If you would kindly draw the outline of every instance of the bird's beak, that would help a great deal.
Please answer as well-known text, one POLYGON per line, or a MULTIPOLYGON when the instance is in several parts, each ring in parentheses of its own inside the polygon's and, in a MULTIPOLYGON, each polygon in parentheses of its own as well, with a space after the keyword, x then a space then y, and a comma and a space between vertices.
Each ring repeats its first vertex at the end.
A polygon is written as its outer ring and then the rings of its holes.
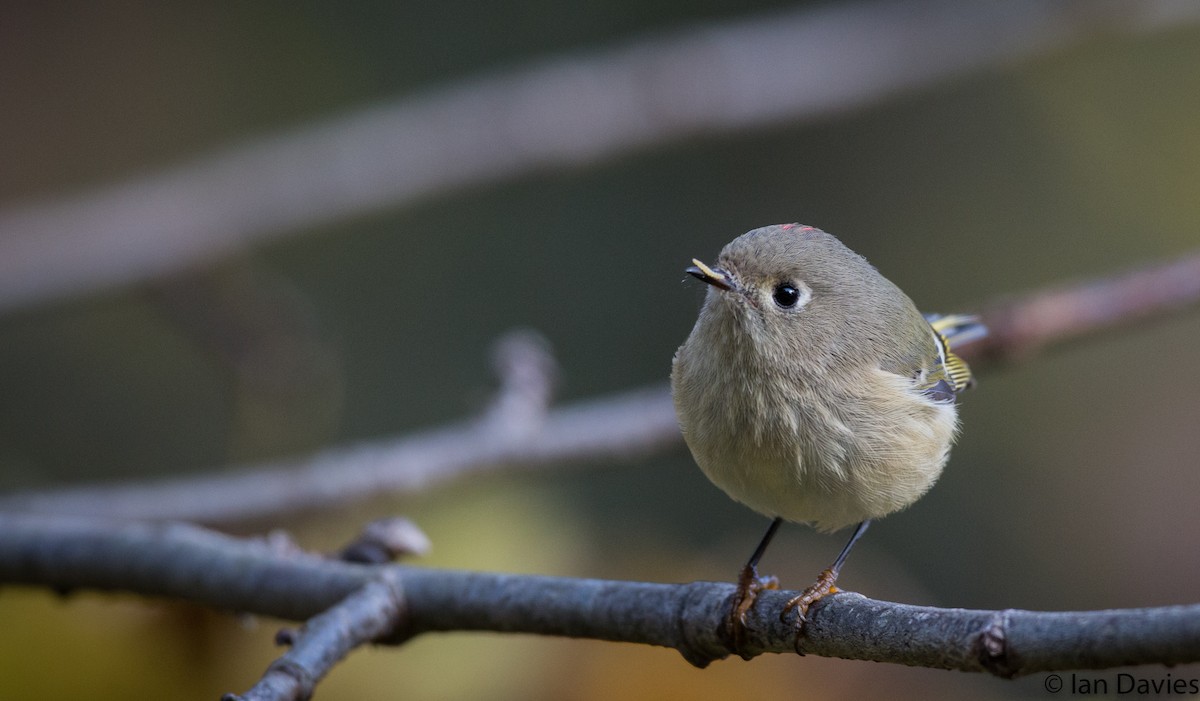
POLYGON ((693 266, 686 267, 685 272, 708 284, 723 290, 733 290, 733 283, 728 273, 720 268, 711 268, 699 260, 692 259, 693 266))

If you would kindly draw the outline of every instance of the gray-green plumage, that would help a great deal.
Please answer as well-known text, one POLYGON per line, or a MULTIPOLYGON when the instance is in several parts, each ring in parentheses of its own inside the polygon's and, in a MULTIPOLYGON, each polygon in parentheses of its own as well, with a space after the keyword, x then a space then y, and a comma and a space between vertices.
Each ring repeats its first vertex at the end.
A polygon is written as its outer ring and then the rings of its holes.
POLYGON ((763 513, 832 530, 897 511, 919 498, 939 477, 958 426, 952 395, 970 379, 964 364, 953 356, 909 298, 861 257, 821 230, 793 225, 768 226, 745 234, 724 247, 714 269, 700 264, 689 271, 711 284, 698 321, 673 361, 672 383, 676 409, 688 445, 705 475, 735 499, 763 513))

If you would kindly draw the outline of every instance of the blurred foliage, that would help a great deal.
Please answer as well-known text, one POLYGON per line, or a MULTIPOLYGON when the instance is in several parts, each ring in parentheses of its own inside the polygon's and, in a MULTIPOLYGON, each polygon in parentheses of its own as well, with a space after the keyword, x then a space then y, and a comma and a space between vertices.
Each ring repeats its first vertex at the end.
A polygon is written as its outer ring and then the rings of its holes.
MULTIPOLYGON (((486 348, 505 329, 526 325, 547 333, 562 363, 562 396, 573 399, 664 380, 703 294, 681 274, 691 256, 711 256, 731 237, 762 224, 801 220, 838 234, 929 310, 964 311, 980 301, 1182 253, 1200 244, 1200 29, 1127 40, 1107 39, 1023 65, 995 68, 828 120, 665 146, 590 168, 525 177, 324 228, 173 279, 0 317, 0 489, 198 471, 431 425, 479 410, 491 389, 486 348)), ((209 148, 453 79, 570 49, 602 46, 643 32, 751 12, 745 2, 356 4, 352 10, 321 3, 6 6, 0 9, 0 126, 0 205, 103 182, 203 153, 209 148)), ((1196 554, 1200 323, 1193 312, 985 374, 963 405, 964 434, 942 483, 914 508, 880 523, 856 551, 843 583, 870 596, 945 606, 1071 609, 1194 602, 1200 559, 1196 554)), ((731 579, 766 523, 714 490, 682 453, 587 471, 480 477, 415 498, 389 500, 287 524, 307 546, 332 549, 374 514, 404 512, 429 531, 439 566, 659 580, 731 579)), ((591 642, 454 634, 354 654, 319 690, 326 698, 830 698, 863 696, 1008 698, 1042 693, 1039 679, 1008 682, 967 675, 815 658, 735 660, 694 671, 674 652, 591 642)), ((248 631, 243 620, 178 605, 0 590, 0 699, 113 698, 146 695, 201 699, 249 686, 272 658, 269 620, 248 631)), ((789 526, 764 563, 793 588, 807 584, 842 542, 789 526)))

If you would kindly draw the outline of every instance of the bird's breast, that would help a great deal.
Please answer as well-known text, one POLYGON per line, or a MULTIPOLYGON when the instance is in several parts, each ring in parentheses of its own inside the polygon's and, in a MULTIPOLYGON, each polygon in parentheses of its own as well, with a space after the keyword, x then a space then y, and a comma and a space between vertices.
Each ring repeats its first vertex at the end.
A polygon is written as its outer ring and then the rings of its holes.
POLYGON ((870 518, 878 518, 907 506, 921 496, 939 476, 955 433, 956 421, 954 405, 933 403, 914 390, 911 380, 877 369, 865 369, 849 382, 825 383, 809 378, 779 378, 758 372, 753 364, 746 364, 736 371, 706 372, 706 391, 680 395, 681 377, 674 378, 677 410, 688 446, 705 475, 736 500, 764 514, 799 522, 810 522, 822 530, 832 530, 870 518))

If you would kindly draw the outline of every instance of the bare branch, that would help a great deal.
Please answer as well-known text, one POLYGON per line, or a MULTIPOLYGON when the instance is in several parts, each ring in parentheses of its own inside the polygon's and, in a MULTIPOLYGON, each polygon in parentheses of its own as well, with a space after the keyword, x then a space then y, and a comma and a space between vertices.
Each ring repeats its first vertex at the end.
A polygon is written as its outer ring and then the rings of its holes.
POLYGON ((258 683, 246 695, 226 694, 222 701, 305 701, 311 697, 316 683, 326 675, 338 661, 355 648, 388 635, 401 620, 405 608, 402 590, 396 570, 384 570, 337 605, 309 620, 300 633, 287 635, 287 643, 293 646, 287 654, 273 662, 258 683))
POLYGON ((390 493, 412 493, 466 475, 508 468, 528 469, 624 458, 649 453, 681 442, 667 387, 656 386, 563 406, 549 413, 535 433, 497 431, 497 423, 485 417, 392 439, 337 447, 292 461, 246 466, 232 466, 217 473, 122 486, 91 485, 59 490, 18 493, 0 498, 0 510, 89 515, 145 520, 175 519, 214 524, 242 521, 335 506, 390 493))
POLYGON ((1066 343, 1087 335, 1130 325, 1136 322, 1178 311, 1195 305, 1200 298, 1200 250, 1176 259, 1145 268, 1116 277, 1047 289, 1017 299, 991 304, 981 315, 990 332, 982 341, 961 350, 984 360, 1020 360, 1047 346, 1066 343))
MULTIPOLYGON (((558 467, 653 453, 682 444, 667 386, 659 385, 547 410, 555 367, 541 338, 521 332, 501 340, 496 353, 502 388, 493 408, 477 419, 394 439, 333 448, 306 458, 264 465, 234 466, 218 473, 123 486, 91 486, 11 494, 0 498, 0 512, 35 512, 152 520, 171 519, 213 524, 259 519, 367 499, 383 493, 410 493, 465 476, 502 469, 558 467)), ((1196 253, 1114 277, 1035 292, 1019 298, 986 306, 982 318, 992 331, 988 339, 955 349, 983 368, 990 361, 1025 359, 1034 351, 1161 315, 1186 310, 1200 302, 1200 253, 1196 253)))
MULTIPOLYGON (((489 631, 575 637, 672 647, 698 667, 734 654, 724 628, 734 585, 721 583, 660 584, 438 570, 395 565, 365 566, 329 560, 303 553, 281 553, 259 541, 245 541, 185 525, 124 524, 64 517, 0 515, 0 583, 36 585, 66 591, 79 588, 124 591, 180 599, 224 609, 302 620, 334 607, 365 627, 348 638, 332 632, 334 617, 311 623, 312 646, 294 650, 308 676, 320 677, 318 658, 333 662, 353 644, 374 640, 391 631, 396 642, 429 631, 489 631), (383 575, 396 578, 385 590, 357 593, 383 575), (392 631, 400 596, 407 613, 401 627, 392 631), (389 612, 368 621, 370 609, 389 612)), ((1014 676, 1054 670, 1097 669, 1140 664, 1177 664, 1200 661, 1200 605, 1080 612, 985 611, 908 606, 845 593, 826 598, 811 608, 802 643, 807 654, 1014 676)), ((795 624, 779 617, 793 591, 766 591, 748 615, 749 636, 739 654, 790 653, 796 648, 795 624)), ((272 677, 287 673, 273 666, 272 677)))
POLYGON ((372 106, 323 122, 233 145, 194 161, 73 196, 29 204, 0 213, 0 310, 163 275, 304 229, 385 207, 398 207, 439 192, 549 168, 589 164, 633 150, 695 137, 829 115, 971 71, 1027 59, 1102 35, 1134 35, 1197 21, 1200 5, 1186 0, 1146 0, 1137 3, 1082 0, 1049 3, 1036 0, 983 4, 939 0, 864 1, 768 14, 658 35, 604 51, 560 57, 372 106))

